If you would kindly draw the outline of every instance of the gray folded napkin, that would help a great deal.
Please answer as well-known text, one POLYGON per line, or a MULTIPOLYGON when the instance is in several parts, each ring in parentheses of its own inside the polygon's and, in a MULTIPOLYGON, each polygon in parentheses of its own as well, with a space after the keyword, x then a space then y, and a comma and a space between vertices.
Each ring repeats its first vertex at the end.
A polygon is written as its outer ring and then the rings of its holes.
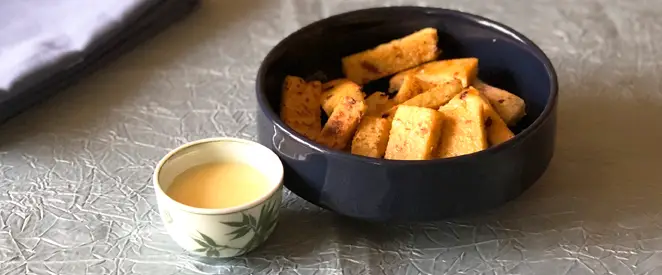
POLYGON ((191 11, 199 1, 195 0, 62 0, 53 1, 32 0, 2 0, 0 4, 0 123, 73 82, 144 40, 191 11))

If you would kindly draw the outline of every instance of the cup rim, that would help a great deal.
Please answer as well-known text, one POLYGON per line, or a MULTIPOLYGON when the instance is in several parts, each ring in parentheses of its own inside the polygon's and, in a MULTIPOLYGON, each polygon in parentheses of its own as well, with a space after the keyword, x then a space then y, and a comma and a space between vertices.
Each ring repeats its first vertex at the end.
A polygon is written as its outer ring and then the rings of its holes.
POLYGON ((195 140, 183 144, 171 150, 164 156, 160 159, 155 168, 152 176, 152 180, 156 194, 162 196, 169 203, 184 211, 191 213, 205 215, 209 215, 230 214, 253 208, 263 203, 274 195, 280 189, 283 184, 284 170, 283 165, 280 159, 275 153, 265 146, 259 143, 249 140, 239 138, 225 137, 214 137, 195 140), (220 143, 218 142, 237 143, 241 143, 258 148, 264 152, 264 154, 276 158, 278 165, 277 171, 278 173, 278 182, 273 184, 272 188, 256 199, 241 205, 225 208, 199 208, 186 205, 175 200, 168 196, 159 183, 159 175, 165 163, 178 153, 185 149, 208 143, 220 143))

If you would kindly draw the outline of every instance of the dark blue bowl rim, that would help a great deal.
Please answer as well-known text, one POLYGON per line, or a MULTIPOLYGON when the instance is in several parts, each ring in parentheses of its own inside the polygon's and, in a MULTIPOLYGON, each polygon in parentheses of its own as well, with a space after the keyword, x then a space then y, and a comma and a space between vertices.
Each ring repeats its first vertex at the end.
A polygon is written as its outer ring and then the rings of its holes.
POLYGON ((510 27, 495 21, 478 15, 456 10, 442 8, 407 6, 391 6, 362 9, 338 14, 316 21, 292 33, 279 42, 275 47, 271 49, 262 62, 258 70, 256 81, 256 95, 258 106, 268 119, 281 130, 302 144, 326 155, 338 158, 344 158, 379 165, 422 165, 441 164, 449 162, 462 162, 485 155, 494 154, 520 143, 539 129, 550 116, 557 104, 558 90, 558 78, 552 63, 546 54, 532 40, 510 27), (474 153, 453 157, 428 160, 397 160, 381 159, 361 156, 338 150, 327 148, 301 135, 286 125, 270 105, 266 96, 266 88, 263 80, 266 76, 267 67, 276 60, 282 52, 286 50, 285 46, 297 36, 319 26, 333 21, 363 13, 368 14, 386 10, 396 10, 427 13, 441 16, 450 15, 470 20, 493 30, 515 38, 531 49, 538 59, 542 61, 551 83, 548 100, 541 114, 535 119, 533 123, 519 133, 513 138, 499 145, 474 153))

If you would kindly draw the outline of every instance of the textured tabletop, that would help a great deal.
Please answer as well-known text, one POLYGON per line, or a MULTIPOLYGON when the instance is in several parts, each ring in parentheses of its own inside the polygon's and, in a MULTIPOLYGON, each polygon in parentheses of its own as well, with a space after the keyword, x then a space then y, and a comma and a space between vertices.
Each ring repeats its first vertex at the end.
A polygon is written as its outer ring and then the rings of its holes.
POLYGON ((662 175, 660 165, 662 130, 662 5, 658 0, 515 0, 501 1, 255 0, 209 0, 189 18, 71 88, 0 127, 0 274, 449 274, 662 274, 662 175), (339 12, 386 4, 432 5, 459 9, 486 16, 512 26, 534 40, 549 55, 557 69, 560 81, 558 148, 550 168, 543 178, 520 198, 490 213, 435 223, 388 225, 364 224, 343 219, 307 203, 290 193, 286 197, 279 226, 267 244, 247 257, 217 262, 204 262, 184 254, 167 235, 157 213, 150 178, 154 165, 167 151, 187 141, 218 135, 255 139, 254 77, 262 57, 284 36, 309 23, 339 12))

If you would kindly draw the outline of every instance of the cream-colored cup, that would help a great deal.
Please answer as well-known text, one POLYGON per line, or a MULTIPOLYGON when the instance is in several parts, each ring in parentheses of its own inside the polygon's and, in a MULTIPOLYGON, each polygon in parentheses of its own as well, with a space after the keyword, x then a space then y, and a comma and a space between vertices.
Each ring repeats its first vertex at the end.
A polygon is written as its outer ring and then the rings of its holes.
POLYGON ((264 242, 272 232, 277 224, 282 196, 283 166, 278 157, 269 149, 255 142, 233 138, 210 138, 187 143, 169 152, 156 166, 153 177, 153 181, 160 215, 167 231, 177 244, 191 253, 201 256, 221 258, 237 256, 250 252, 264 242), (246 204, 230 208, 216 209, 207 209, 191 207, 178 202, 169 197, 165 192, 173 181, 175 177, 188 169, 198 165, 218 161, 245 163, 262 172, 272 186, 260 197, 246 204))

